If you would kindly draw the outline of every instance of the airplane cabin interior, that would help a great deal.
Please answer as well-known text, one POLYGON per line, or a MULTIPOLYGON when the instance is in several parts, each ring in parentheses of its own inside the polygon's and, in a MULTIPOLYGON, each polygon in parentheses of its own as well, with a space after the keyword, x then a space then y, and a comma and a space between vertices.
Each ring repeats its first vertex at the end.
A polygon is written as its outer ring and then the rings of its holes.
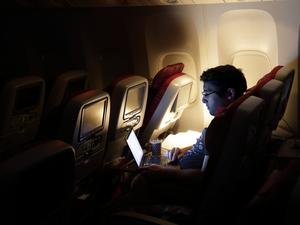
MULTIPOLYGON (((267 223, 285 225, 298 224, 300 184, 300 95, 299 90, 300 2, 296 0, 14 0, 1 3, 0 26, 0 160, 1 224, 10 225, 24 224, 41 225, 188 224, 215 224, 225 222, 237 225, 259 223, 267 223), (177 193, 184 197, 197 193, 191 202, 172 200, 168 202, 163 198, 133 207, 128 204, 110 212, 111 203, 117 202, 133 190, 133 183, 137 177, 145 175, 142 168, 138 168, 133 150, 125 143, 132 130, 138 138, 137 148, 143 149, 142 154, 151 155, 152 141, 159 143, 161 156, 169 157, 173 147, 189 150, 203 137, 204 148, 210 153, 209 158, 204 158, 201 176, 195 184, 184 178, 168 185, 159 196, 177 193), (205 94, 200 76, 205 71, 218 65, 232 65, 241 70, 247 80, 247 89, 244 94, 212 117, 202 99, 205 94)), ((151 183, 143 191, 155 192, 151 183)), ((156 179, 153 184, 161 184, 156 179)))

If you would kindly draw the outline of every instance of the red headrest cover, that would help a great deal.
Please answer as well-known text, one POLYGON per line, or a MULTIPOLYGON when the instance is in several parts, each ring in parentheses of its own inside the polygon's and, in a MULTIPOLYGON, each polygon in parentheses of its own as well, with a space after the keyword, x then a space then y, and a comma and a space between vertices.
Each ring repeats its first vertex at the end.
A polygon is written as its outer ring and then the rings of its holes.
POLYGON ((167 79, 171 76, 178 73, 182 73, 184 66, 184 64, 182 63, 177 63, 175 64, 169 65, 160 70, 155 76, 152 82, 151 88, 154 89, 159 89, 166 79, 167 79))

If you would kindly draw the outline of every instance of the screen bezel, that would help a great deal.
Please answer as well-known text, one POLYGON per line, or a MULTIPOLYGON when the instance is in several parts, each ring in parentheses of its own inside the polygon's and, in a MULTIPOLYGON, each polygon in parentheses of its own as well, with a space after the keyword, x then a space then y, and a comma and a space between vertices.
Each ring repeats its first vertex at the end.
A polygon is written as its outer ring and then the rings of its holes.
POLYGON ((126 94, 125 105, 124 103, 123 119, 126 120, 131 118, 142 111, 144 104, 145 92, 146 87, 146 83, 145 82, 131 87, 127 90, 126 94), (133 88, 144 89, 143 94, 141 97, 141 105, 137 108, 127 113, 126 112, 126 108, 128 97, 130 90, 135 89, 133 88))
POLYGON ((179 90, 172 107, 172 112, 177 112, 186 107, 189 103, 190 98, 192 89, 192 83, 188 83, 188 84, 183 85, 179 90), (188 88, 189 86, 188 92, 188 96, 184 98, 188 98, 187 99, 184 104, 178 105, 178 98, 183 94, 185 93, 181 92, 183 88, 188 88))
POLYGON ((96 101, 91 102, 83 106, 82 110, 81 111, 80 124, 80 128, 78 134, 79 140, 81 141, 87 139, 92 134, 96 131, 100 131, 104 128, 106 120, 107 106, 108 102, 108 98, 107 97, 96 101), (82 133, 83 124, 84 118, 84 108, 88 107, 93 104, 100 102, 103 101, 104 103, 103 108, 104 106, 103 113, 102 124, 99 126, 83 134, 82 133))

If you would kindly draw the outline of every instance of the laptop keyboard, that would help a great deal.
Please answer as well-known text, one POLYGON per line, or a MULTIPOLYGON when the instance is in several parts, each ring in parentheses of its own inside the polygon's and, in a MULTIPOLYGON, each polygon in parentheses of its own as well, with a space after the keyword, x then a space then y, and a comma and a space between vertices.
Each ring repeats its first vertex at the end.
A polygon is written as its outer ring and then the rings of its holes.
POLYGON ((164 156, 160 155, 162 156, 155 156, 149 155, 145 157, 144 166, 147 166, 155 164, 159 165, 163 165, 164 166, 168 164, 170 160, 169 161, 168 157, 164 156))

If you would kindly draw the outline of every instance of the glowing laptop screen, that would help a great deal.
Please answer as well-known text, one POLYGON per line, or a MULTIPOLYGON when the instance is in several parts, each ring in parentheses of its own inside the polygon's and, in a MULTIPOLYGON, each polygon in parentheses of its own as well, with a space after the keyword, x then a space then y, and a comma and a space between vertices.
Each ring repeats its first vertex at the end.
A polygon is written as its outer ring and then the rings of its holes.
POLYGON ((133 129, 132 129, 126 140, 127 143, 136 162, 139 167, 140 167, 142 161, 143 155, 143 150, 141 146, 133 129))

